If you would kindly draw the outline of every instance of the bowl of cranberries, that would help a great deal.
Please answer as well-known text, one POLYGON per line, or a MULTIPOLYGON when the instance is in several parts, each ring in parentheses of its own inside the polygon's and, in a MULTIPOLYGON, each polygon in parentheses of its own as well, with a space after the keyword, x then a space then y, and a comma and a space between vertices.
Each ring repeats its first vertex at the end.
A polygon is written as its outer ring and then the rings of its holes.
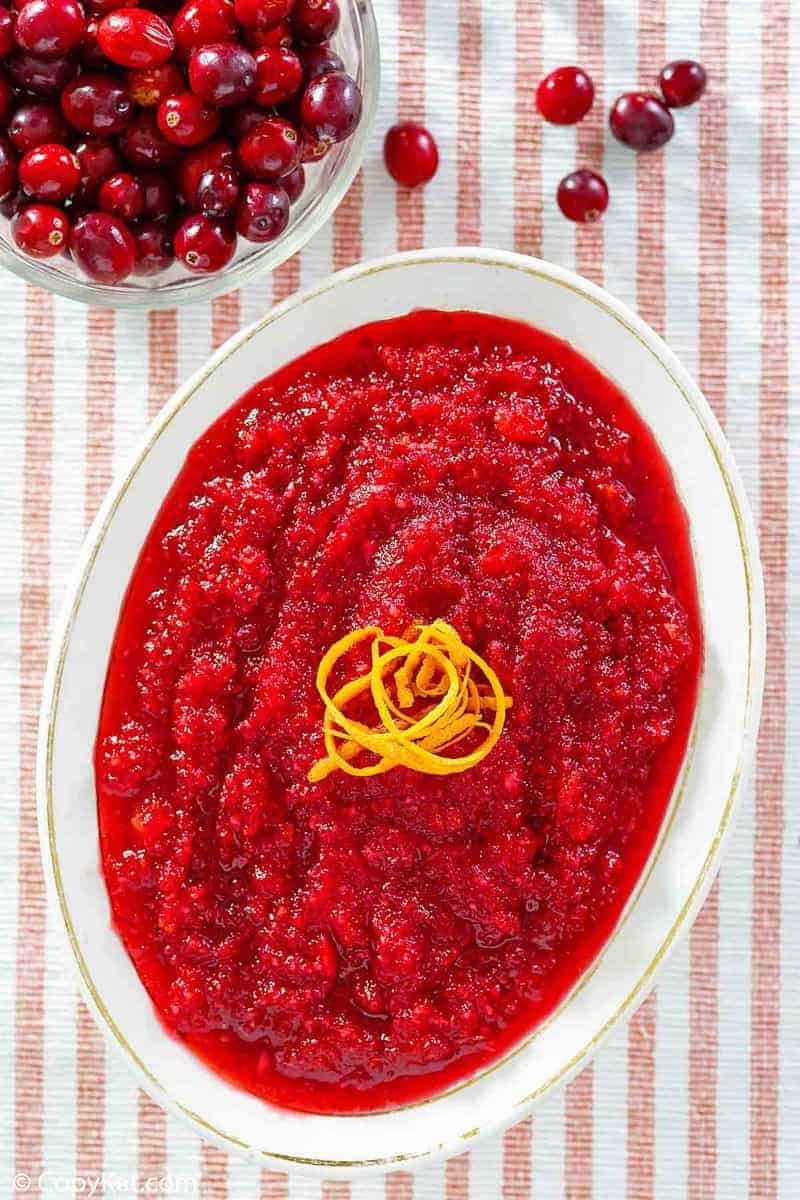
POLYGON ((156 0, 13 0, 12 7, 0 7, 0 262, 31 283, 87 303, 112 307, 168 307, 230 290, 258 271, 271 270, 301 248, 332 214, 360 167, 377 100, 379 77, 378 38, 369 0, 156 0))

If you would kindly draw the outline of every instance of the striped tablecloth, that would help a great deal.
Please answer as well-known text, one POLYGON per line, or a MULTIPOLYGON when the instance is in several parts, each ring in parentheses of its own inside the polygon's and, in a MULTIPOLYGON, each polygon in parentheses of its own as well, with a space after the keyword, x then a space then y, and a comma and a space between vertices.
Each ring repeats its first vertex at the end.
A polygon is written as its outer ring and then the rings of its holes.
POLYGON ((800 1194, 800 412, 800 226, 788 218, 800 177, 800 4, 779 0, 630 0, 451 0, 377 0, 384 68, 379 118, 362 173, 333 221, 299 257, 238 293, 209 304, 147 317, 88 310, 3 277, 0 292, 0 418, 2 425, 0 576, 0 753, 4 782, 0 803, 0 974, 1 982, 0 1189, 35 1195, 131 1194, 135 1174, 151 1188, 206 1197, 431 1200, 544 1200, 797 1198, 800 1194), (760 528, 769 614, 768 683, 757 765, 721 875, 691 935, 674 954, 655 993, 574 1083, 542 1104, 533 1119, 447 1163, 352 1185, 265 1174, 210 1147, 140 1094, 122 1061, 105 1049, 78 996, 57 918, 45 903, 35 824, 34 759, 37 709, 49 627, 82 535, 113 474, 164 398, 215 346, 282 296, 364 256, 458 242, 517 248, 576 268, 639 309, 696 374, 732 441, 760 528), (664 61, 677 56, 699 57, 710 72, 710 93, 698 107, 677 115, 677 135, 664 153, 636 158, 604 133, 608 98, 638 83, 651 84, 664 61), (381 134, 397 115, 426 120, 439 141, 442 164, 425 193, 399 196, 381 166, 381 134), (600 91, 593 112, 577 130, 543 127, 534 114, 533 89, 543 69, 576 60, 590 70, 600 91), (575 231, 555 210, 554 185, 575 163, 603 166, 613 199, 603 226, 575 231))

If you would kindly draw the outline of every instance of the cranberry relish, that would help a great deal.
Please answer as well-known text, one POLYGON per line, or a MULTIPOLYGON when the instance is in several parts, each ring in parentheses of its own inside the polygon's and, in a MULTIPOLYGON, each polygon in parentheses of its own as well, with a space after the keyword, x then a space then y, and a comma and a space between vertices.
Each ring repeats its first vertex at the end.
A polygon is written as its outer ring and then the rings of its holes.
POLYGON ((119 621, 100 720, 96 769, 103 862, 115 919, 128 950, 165 1023, 225 1076, 274 1103, 314 1111, 368 1111, 429 1095, 495 1058, 552 1010, 606 941, 654 843, 690 732, 701 656, 701 632, 686 522, 664 459, 628 401, 570 347, 530 327, 480 314, 421 312, 361 328, 305 356, 249 392, 196 443, 146 542, 119 621), (484 761, 464 774, 437 778, 400 768, 365 780, 334 774, 314 785, 305 776, 322 751, 322 706, 314 685, 317 664, 332 640, 369 623, 394 633, 441 616, 496 670, 513 703, 501 740, 484 761))

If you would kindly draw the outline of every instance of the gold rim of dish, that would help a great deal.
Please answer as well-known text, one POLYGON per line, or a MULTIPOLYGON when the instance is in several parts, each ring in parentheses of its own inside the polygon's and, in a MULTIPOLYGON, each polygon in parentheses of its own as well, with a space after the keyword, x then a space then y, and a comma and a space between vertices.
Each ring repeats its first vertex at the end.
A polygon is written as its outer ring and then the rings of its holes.
MULTIPOLYGON (((714 878, 712 874, 754 744, 761 697, 762 660, 755 669, 754 648, 757 635, 762 646, 764 619, 761 575, 754 534, 738 494, 738 485, 726 461, 720 435, 697 387, 687 387, 669 361, 672 355, 660 337, 608 293, 569 271, 523 255, 474 249, 417 251, 350 268, 283 302, 254 324, 234 335, 183 388, 179 388, 151 423, 144 440, 124 478, 114 487, 87 537, 83 560, 69 591, 51 653, 40 724, 40 754, 43 758, 43 788, 40 837, 45 865, 52 880, 64 925, 84 988, 97 1015, 160 1102, 184 1116, 219 1143, 280 1164, 342 1169, 387 1167, 457 1149, 482 1132, 505 1127, 522 1116, 516 1110, 531 1105, 577 1069, 625 1014, 641 1001, 688 916, 714 878), (290 1155, 249 1143, 217 1127, 170 1095, 124 1036, 96 988, 79 943, 64 889, 57 848, 53 807, 53 747, 62 679, 73 626, 96 560, 117 511, 141 465, 169 425, 207 379, 247 342, 288 313, 353 280, 422 263, 448 265, 458 262, 516 270, 567 289, 594 304, 629 332, 658 362, 682 396, 702 430, 724 483, 738 532, 747 599, 747 658, 742 741, 721 817, 707 855, 670 930, 633 987, 588 1042, 542 1084, 510 1105, 503 1118, 421 1151, 360 1160, 324 1159, 290 1155)), ((426 1106, 470 1087, 517 1056, 572 1002, 588 983, 627 922, 655 868, 679 808, 696 743, 696 718, 703 690, 703 670, 689 741, 666 815, 649 858, 611 934, 588 967, 553 1012, 503 1056, 438 1094, 387 1110, 393 1112, 426 1106)), ((380 1113, 336 1114, 361 1118, 386 1115, 380 1113)))

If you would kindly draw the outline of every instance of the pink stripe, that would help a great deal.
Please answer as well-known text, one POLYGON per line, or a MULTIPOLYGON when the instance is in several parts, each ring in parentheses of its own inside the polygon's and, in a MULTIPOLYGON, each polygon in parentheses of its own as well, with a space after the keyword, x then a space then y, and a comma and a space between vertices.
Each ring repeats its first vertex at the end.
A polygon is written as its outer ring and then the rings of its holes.
POLYGON ((286 1174, 262 1170, 260 1180, 260 1200, 287 1200, 288 1194, 288 1178, 286 1174))
POLYGON ((480 171, 481 137, 481 59, 482 49, 481 0, 461 0, 459 7, 458 38, 458 122, 456 236, 458 244, 479 245, 481 238, 481 175, 480 171))
POLYGON ((300 254, 298 253, 277 268, 273 274, 273 302, 278 303, 286 299, 299 289, 301 277, 300 270, 300 254))
POLYGON ((413 1184, 413 1176, 405 1172, 394 1172, 386 1176, 385 1183, 385 1200, 412 1200, 414 1191, 413 1184))
POLYGON ((202 1200, 227 1200, 228 1192, 228 1156, 226 1152, 207 1142, 203 1142, 201 1149, 201 1171, 199 1183, 199 1193, 202 1200))
POLYGON ((177 315, 175 311, 152 312, 149 317, 148 334, 149 375, 148 386, 148 415, 152 418, 177 387, 177 315))
MULTIPOLYGON (((425 0, 399 0, 398 7, 399 32, 398 45, 398 120, 425 123, 425 0)), ((396 206, 397 214, 397 245, 400 252, 422 247, 424 235, 424 188, 409 189, 398 186, 396 206)))
POLYGON ((627 1152, 626 1200, 652 1200, 654 1188, 655 1105, 654 1096, 656 1012, 656 996, 651 994, 634 1016, 629 1027, 628 1050, 627 1152))
POLYGON ((530 1116, 507 1131, 503 1141, 503 1163, 502 1200, 529 1200, 531 1188, 531 1160, 533 1125, 530 1116))
POLYGON ((567 1086, 565 1100, 565 1200, 591 1200, 593 1192, 593 1124, 594 1090, 594 1071, 591 1063, 567 1086))
POLYGON ((337 1180, 323 1182, 321 1192, 322 1200, 350 1200, 351 1194, 351 1190, 349 1182, 337 1180))
POLYGON ((542 72, 541 51, 542 27, 542 5, 524 0, 516 0, 515 13, 515 213, 514 246, 518 252, 536 255, 541 253, 542 238, 541 153, 541 121, 535 110, 535 90, 542 72))
POLYGON ((765 579, 767 613, 766 687, 757 755, 753 897, 751 1081, 751 1164, 750 1195, 753 1200, 773 1200, 778 1196, 777 1183, 781 969, 780 946, 784 765, 786 742, 786 649, 788 482, 788 306, 787 283, 788 198, 788 148, 785 123, 789 100, 789 7, 783 0, 776 0, 763 7, 761 151, 761 287, 762 345, 760 405, 760 540, 765 579))
POLYGON ((53 414, 54 307, 51 295, 29 287, 26 291, 26 353, 25 437, 22 518, 22 570, 20 612, 20 793, 16 992, 15 1071, 15 1170, 36 1178, 42 1170, 42 1118, 44 1075, 43 1046, 45 897, 36 826, 35 769, 37 720, 41 686, 45 670, 49 612, 50 553, 49 548, 53 414))
POLYGON ((212 345, 215 349, 221 345, 239 329, 241 323, 240 308, 240 291, 233 291, 212 301, 211 312, 212 319, 211 324, 212 345))
POLYGON ((343 269, 359 261, 362 253, 361 230, 363 199, 363 178, 360 171, 336 212, 333 223, 333 270, 343 269))
POLYGON ((445 1200, 468 1200, 469 1194, 469 1154, 464 1153, 447 1161, 445 1171, 445 1200))
MULTIPOLYGON (((590 168, 602 173, 605 120, 604 83, 604 5, 602 0, 578 0, 577 17, 577 61, 591 75, 595 85, 595 99, 589 114, 577 127, 577 166, 590 168)), ((578 225, 576 231, 576 269, 598 284, 603 283, 604 235, 602 220, 593 225, 578 225)))

